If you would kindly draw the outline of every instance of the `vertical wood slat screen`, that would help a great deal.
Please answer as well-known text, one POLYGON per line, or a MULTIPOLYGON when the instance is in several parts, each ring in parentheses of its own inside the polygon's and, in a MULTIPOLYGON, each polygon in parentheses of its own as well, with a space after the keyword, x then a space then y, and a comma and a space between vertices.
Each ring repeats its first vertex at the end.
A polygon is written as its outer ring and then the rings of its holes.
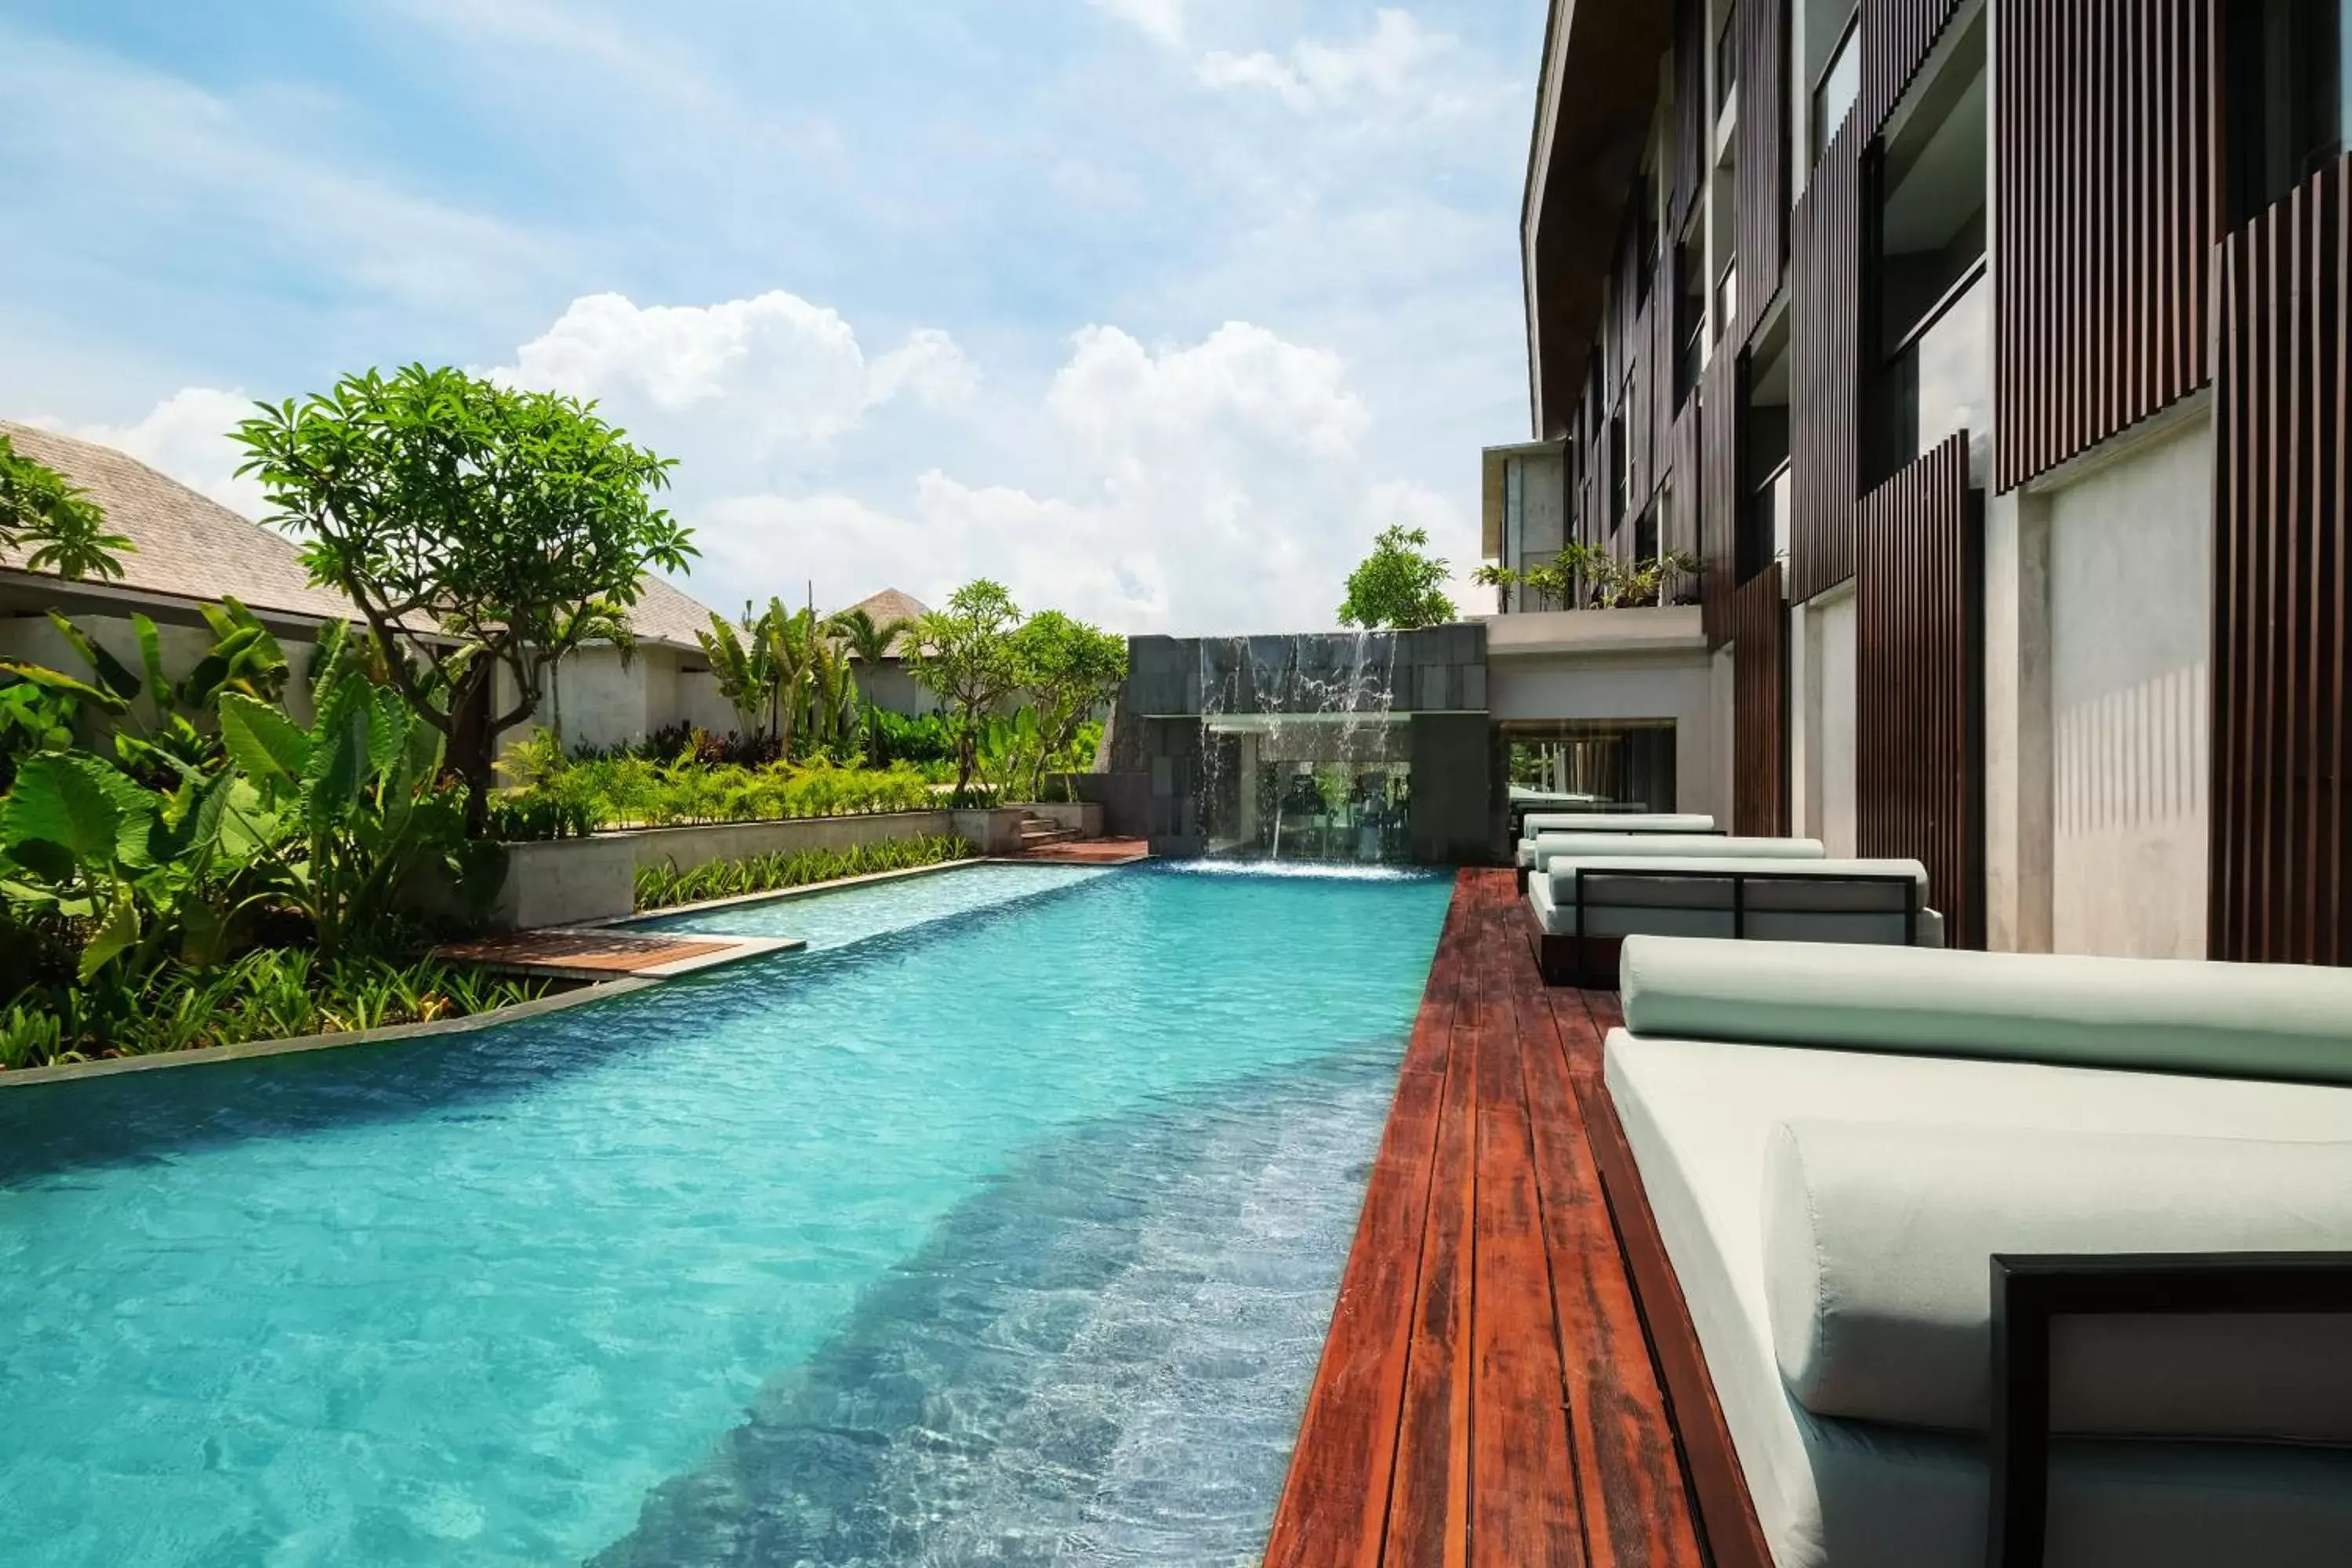
POLYGON ((1703 185, 1712 148, 1713 104, 1707 90, 1706 69, 1709 40, 1706 0, 1678 0, 1673 45, 1675 92, 1673 166, 1674 179, 1668 207, 1667 255, 1682 232, 1703 185))
MULTIPOLYGON (((1664 253, 1655 295, 1650 355, 1653 370, 1650 378, 1653 496, 1664 493, 1670 484, 1676 453, 1673 439, 1677 412, 1675 396, 1677 363, 1672 248, 1664 253)), ((1660 549, 1665 549, 1662 529, 1660 549)))
POLYGON ((1654 403, 1650 382, 1654 374, 1654 355, 1651 351, 1654 320, 1664 301, 1661 294, 1654 289, 1649 301, 1634 315, 1626 351, 1629 366, 1622 409, 1626 439, 1626 510, 1619 523, 1627 526, 1626 551, 1631 553, 1631 521, 1640 513, 1653 486, 1652 436, 1654 403))
POLYGON ((1948 946, 1980 948, 1984 943, 1981 507, 1969 487, 1969 438, 1964 431, 1940 444, 1875 489, 1862 503, 1857 554, 1856 825, 1859 852, 1866 858, 1917 858, 1929 871, 1929 902, 1945 916, 1948 946))
POLYGON ((1738 461, 1740 356, 1726 342, 1718 344, 1704 373, 1702 384, 1699 552, 1701 556, 1703 621, 1710 647, 1719 647, 1729 637, 1729 605, 1737 584, 1737 521, 1739 510, 1738 461))
POLYGON ((2338 160, 2223 245, 2219 260, 2214 596, 2209 956, 2219 960, 2352 964, 2352 833, 2347 833, 2347 727, 2352 727, 2352 682, 2347 681, 2352 468, 2352 160, 2338 160))
POLYGON ((2011 489, 2193 393, 2207 382, 2208 287, 2216 228, 2213 0, 1993 0, 1996 377, 1996 489, 2011 489))
POLYGON ((1790 97, 1790 0, 1738 0, 1736 25, 1739 55, 1735 134, 1736 187, 1737 318, 1728 339, 1731 346, 1744 348, 1779 289, 1786 260, 1789 201, 1790 97))
POLYGON ((1743 836, 1781 837, 1790 831, 1790 804, 1788 784, 1788 612, 1783 601, 1782 568, 1777 562, 1731 593, 1726 617, 1733 646, 1734 708, 1733 742, 1733 833, 1743 836))
POLYGON ((1864 137, 1874 136, 1885 125, 1959 7, 1959 0, 1863 0, 1860 20, 1861 90, 1851 121, 1861 124, 1864 137))
POLYGON ((1791 477, 1790 595, 1800 601, 1810 599, 1853 574, 1853 542, 1862 489, 1860 390, 1864 381, 1864 152, 1870 141, 1858 116, 1850 116, 1825 152, 1792 216, 1790 239, 1791 477))

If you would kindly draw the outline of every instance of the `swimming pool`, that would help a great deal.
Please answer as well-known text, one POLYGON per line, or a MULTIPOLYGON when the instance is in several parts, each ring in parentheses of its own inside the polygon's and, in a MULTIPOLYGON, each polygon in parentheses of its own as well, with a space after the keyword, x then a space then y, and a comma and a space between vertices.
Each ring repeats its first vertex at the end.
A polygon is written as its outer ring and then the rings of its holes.
POLYGON ((831 948, 759 960, 472 1036, 0 1092, 0 1560, 14 1564, 600 1563, 1216 1563, 1249 1561, 1261 1546, 1444 903, 1444 881, 1201 877, 1176 870, 979 867, 869 889, 693 918, 706 929, 826 929, 831 948))

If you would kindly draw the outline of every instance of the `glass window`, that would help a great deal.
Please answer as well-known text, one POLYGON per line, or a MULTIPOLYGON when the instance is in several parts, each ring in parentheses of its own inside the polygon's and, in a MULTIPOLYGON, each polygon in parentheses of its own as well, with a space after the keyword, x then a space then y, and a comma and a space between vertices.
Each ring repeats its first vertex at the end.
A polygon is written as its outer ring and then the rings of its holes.
POLYGON ((1670 812, 1676 809, 1675 728, 1672 720, 1588 721, 1507 723, 1510 795, 1515 816, 1526 811, 1565 809, 1628 812, 1670 812))
POLYGON ((1972 464, 1981 480, 1981 458, 1988 454, 1991 418, 1992 361, 1990 290, 1981 271, 1916 338, 1913 343, 1916 425, 1912 458, 1922 455, 1963 429, 1971 433, 1972 464))
POLYGON ((2287 195, 2344 148, 2352 121, 2351 5, 2346 0, 2236 0, 2226 10, 2226 160, 2231 205, 2237 222, 2248 221, 2287 195))
POLYGON ((1832 58, 1814 88, 1812 112, 1812 159, 1817 163, 1858 99, 1861 86, 1861 67, 1858 16, 1848 23, 1832 58))

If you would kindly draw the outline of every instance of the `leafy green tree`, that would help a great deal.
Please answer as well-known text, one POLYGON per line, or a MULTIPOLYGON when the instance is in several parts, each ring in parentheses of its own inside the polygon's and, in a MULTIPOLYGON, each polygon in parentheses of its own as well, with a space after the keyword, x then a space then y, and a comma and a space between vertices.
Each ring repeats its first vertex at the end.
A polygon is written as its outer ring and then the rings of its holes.
POLYGON ((86 577, 120 578, 124 574, 117 554, 135 549, 127 536, 108 532, 102 510, 81 491, 51 468, 16 452, 8 436, 0 432, 0 550, 33 547, 24 564, 31 572, 54 572, 68 581, 86 577))
POLYGON ((1442 590, 1449 573, 1445 561, 1426 554, 1427 531, 1393 525, 1377 535, 1371 553, 1349 574, 1339 616, 1341 624, 1373 628, 1412 629, 1443 624, 1454 618, 1456 608, 1442 590))
POLYGON ((957 775, 952 801, 960 806, 967 802, 988 714, 1020 685, 1022 668, 1013 637, 1023 617, 1005 586, 982 578, 957 590, 945 607, 919 617, 911 633, 916 644, 909 669, 915 679, 939 698, 955 734, 957 775))
POLYGON ((1020 684, 1029 691, 1038 715, 1038 742, 1029 781, 1030 797, 1041 798, 1043 773, 1051 762, 1066 752, 1082 723, 1096 710, 1115 700, 1128 671, 1127 640, 1056 611, 1044 611, 1032 617, 1013 637, 1020 684))
POLYGON ((454 369, 411 365, 388 377, 370 370, 303 402, 264 406, 235 433, 249 455, 239 472, 260 477, 279 524, 306 541, 303 556, 315 583, 339 588, 360 607, 394 688, 446 742, 448 763, 467 784, 467 831, 485 830, 498 737, 538 710, 551 666, 586 642, 606 638, 628 647, 629 617, 647 570, 682 570, 694 553, 688 531, 651 502, 674 464, 634 445, 583 402, 558 395, 510 389, 454 369), (509 675, 516 696, 503 711, 496 707, 498 672, 509 675))

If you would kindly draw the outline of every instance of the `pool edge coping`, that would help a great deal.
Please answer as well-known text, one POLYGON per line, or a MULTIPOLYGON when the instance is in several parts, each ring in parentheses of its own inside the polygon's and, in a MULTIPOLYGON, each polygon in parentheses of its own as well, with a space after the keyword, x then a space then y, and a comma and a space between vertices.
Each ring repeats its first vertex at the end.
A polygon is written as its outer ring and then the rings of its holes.
POLYGON ((992 862, 988 857, 974 856, 756 893, 743 894, 589 921, 568 922, 565 929, 582 931, 616 929, 757 904, 792 900, 860 887, 941 873, 992 862))

